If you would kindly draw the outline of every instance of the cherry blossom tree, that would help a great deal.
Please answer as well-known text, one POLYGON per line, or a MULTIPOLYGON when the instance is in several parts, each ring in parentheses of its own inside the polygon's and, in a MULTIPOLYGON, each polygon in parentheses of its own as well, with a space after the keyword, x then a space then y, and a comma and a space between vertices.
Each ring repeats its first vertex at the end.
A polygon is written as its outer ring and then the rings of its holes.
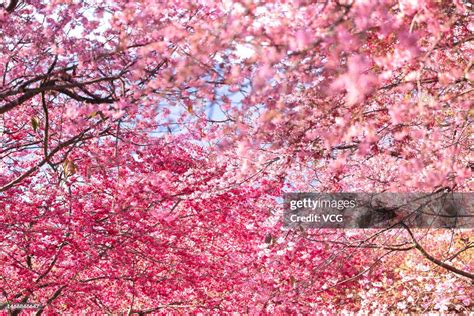
POLYGON ((282 192, 305 191, 330 192, 469 192, 472 188, 473 15, 473 6, 467 1, 404 0, 364 1, 171 1, 166 3, 137 1, 11 0, 0 6, 0 221, 1 229, 0 307, 13 316, 29 310, 15 304, 34 304, 34 313, 124 313, 141 315, 165 312, 313 313, 317 311, 406 312, 472 312, 473 252, 472 230, 414 229, 407 226, 381 230, 286 229, 281 223, 282 192))

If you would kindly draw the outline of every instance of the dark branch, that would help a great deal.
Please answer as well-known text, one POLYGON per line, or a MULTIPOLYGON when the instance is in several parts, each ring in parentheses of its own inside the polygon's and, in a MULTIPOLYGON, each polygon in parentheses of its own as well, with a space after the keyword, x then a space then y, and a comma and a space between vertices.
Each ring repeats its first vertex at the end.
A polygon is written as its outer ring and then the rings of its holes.
POLYGON ((415 245, 415 248, 419 250, 423 256, 429 260, 430 261, 446 269, 447 270, 452 272, 463 276, 468 278, 472 280, 474 280, 474 274, 463 270, 461 270, 442 261, 438 259, 437 259, 431 255, 419 244, 414 235, 408 226, 402 222, 401 225, 407 230, 413 241, 415 245))
POLYGON ((19 0, 11 0, 9 4, 6 8, 6 11, 10 13, 14 11, 18 4, 19 0))

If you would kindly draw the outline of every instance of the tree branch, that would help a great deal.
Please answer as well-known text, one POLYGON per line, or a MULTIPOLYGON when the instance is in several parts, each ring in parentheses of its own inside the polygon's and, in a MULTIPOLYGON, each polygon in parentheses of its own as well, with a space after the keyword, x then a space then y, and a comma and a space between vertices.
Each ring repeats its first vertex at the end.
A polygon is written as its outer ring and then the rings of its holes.
POLYGON ((6 8, 6 10, 7 12, 12 13, 14 11, 18 4, 19 0, 11 0, 9 4, 6 8))
POLYGON ((437 259, 431 255, 419 244, 414 235, 410 229, 406 224, 402 222, 401 225, 407 230, 413 241, 415 245, 415 248, 419 250, 425 258, 434 263, 446 269, 447 270, 452 272, 463 276, 468 278, 472 280, 474 280, 474 274, 463 270, 461 270, 442 261, 438 259, 437 259))

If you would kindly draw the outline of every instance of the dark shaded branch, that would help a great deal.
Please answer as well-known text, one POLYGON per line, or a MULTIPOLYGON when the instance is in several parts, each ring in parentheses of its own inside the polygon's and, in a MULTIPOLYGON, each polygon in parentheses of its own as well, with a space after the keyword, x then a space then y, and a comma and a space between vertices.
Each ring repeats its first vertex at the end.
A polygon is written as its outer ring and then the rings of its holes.
POLYGON ((45 123, 44 140, 43 144, 44 154, 45 159, 48 155, 48 148, 49 128, 49 114, 47 106, 44 91, 42 94, 42 105, 45 117, 45 123))
POLYGON ((9 4, 6 8, 6 11, 10 13, 14 11, 18 4, 19 0, 11 0, 9 4))
POLYGON ((67 285, 63 285, 55 291, 53 295, 49 298, 45 305, 40 308, 35 314, 36 316, 40 316, 43 312, 45 307, 49 306, 61 293, 62 291, 66 286, 67 285))
MULTIPOLYGON (((35 166, 31 168, 23 174, 0 188, 0 192, 6 191, 22 181, 29 176, 33 174, 38 170, 44 165, 49 162, 52 157, 58 152, 63 149, 80 141, 88 140, 93 138, 97 136, 91 135, 93 136, 84 137, 85 133, 90 129, 88 129, 76 136, 60 144, 35 166)), ((105 129, 101 134, 107 133, 109 129, 105 129)))
POLYGON ((425 258, 426 258, 433 263, 442 267, 449 271, 463 276, 468 278, 472 280, 474 280, 474 274, 463 270, 461 270, 442 261, 438 259, 437 259, 428 253, 418 242, 410 229, 406 224, 402 222, 401 225, 407 230, 413 241, 415 245, 415 248, 419 250, 425 258))
POLYGON ((38 94, 50 91, 56 91, 64 94, 75 100, 93 104, 114 103, 115 99, 108 97, 104 98, 90 94, 91 99, 77 94, 67 89, 70 88, 81 88, 88 85, 105 81, 112 81, 118 79, 118 77, 110 77, 100 78, 84 82, 76 82, 59 85, 55 84, 57 80, 52 80, 43 82, 40 87, 30 89, 26 89, 26 85, 33 83, 46 76, 40 76, 27 82, 29 84, 24 84, 18 89, 0 95, 0 99, 20 93, 24 93, 22 96, 0 107, 0 114, 3 114, 11 110, 32 98, 38 94))
POLYGON ((93 104, 114 103, 115 101, 114 99, 110 98, 103 98, 99 97, 89 98, 79 95, 69 90, 65 89, 53 89, 64 94, 75 100, 87 103, 93 104))
POLYGON ((0 114, 3 114, 13 109, 17 106, 30 99, 40 92, 40 91, 33 90, 26 93, 17 99, 12 101, 1 107, 0 108, 0 114))

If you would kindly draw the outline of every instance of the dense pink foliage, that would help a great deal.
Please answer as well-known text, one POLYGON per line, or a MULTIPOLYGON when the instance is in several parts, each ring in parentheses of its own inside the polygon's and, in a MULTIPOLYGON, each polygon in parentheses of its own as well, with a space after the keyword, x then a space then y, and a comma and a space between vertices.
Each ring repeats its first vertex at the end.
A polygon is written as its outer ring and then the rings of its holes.
POLYGON ((90 313, 239 312, 245 314, 274 313, 367 312, 472 312, 473 248, 472 230, 354 230, 284 230, 280 220, 282 191, 432 192, 437 190, 472 191, 473 52, 473 5, 466 1, 389 1, 147 1, 7 0, 0 13, 0 306, 13 315, 20 313, 8 304, 37 304, 36 314, 90 313))

